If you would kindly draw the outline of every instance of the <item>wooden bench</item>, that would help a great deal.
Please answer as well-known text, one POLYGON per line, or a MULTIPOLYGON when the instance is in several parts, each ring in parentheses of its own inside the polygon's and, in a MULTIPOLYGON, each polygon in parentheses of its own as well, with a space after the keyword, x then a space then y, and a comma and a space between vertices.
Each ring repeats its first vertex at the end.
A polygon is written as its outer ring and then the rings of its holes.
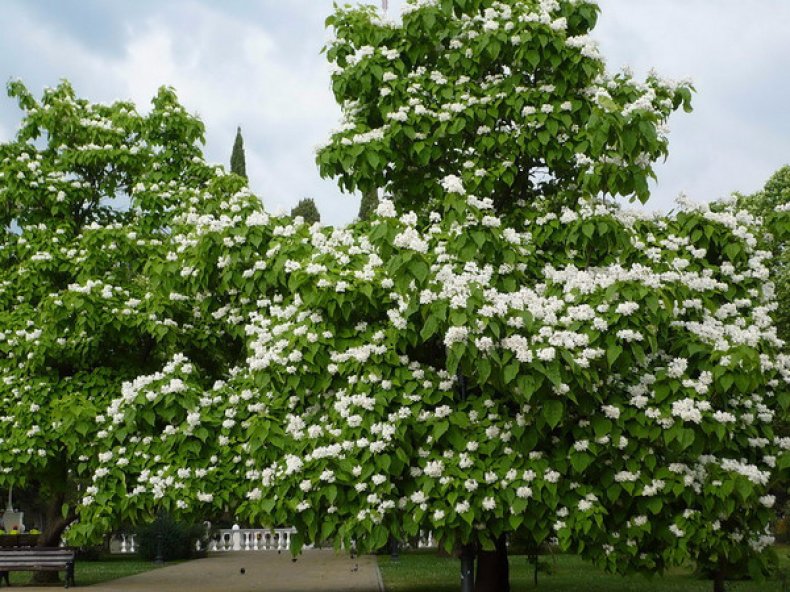
POLYGON ((67 548, 29 547, 23 548, 0 548, 0 585, 5 578, 6 585, 10 585, 8 574, 12 571, 66 571, 65 588, 75 584, 74 575, 75 551, 67 548))

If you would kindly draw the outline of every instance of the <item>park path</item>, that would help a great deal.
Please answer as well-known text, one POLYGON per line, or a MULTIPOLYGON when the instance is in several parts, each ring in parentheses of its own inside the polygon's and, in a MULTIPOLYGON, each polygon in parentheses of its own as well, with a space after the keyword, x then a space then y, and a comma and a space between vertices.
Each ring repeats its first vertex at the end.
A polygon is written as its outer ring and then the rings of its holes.
MULTIPOLYGON (((293 562, 290 553, 262 552, 237 552, 213 555, 206 558, 182 563, 82 588, 87 592, 383 592, 375 556, 361 556, 354 560, 345 554, 339 554, 332 550, 306 550, 293 562)), ((24 588, 25 592, 43 591, 52 592, 55 588, 24 588)), ((79 561, 76 567, 76 582, 79 589, 79 561)))

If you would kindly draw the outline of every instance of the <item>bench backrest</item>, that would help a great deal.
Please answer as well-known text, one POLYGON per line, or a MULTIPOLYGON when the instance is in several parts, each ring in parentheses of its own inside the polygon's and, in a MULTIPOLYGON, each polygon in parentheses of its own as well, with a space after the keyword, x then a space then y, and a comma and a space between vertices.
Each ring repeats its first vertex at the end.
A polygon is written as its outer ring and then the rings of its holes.
POLYGON ((32 548, 15 548, 17 549, 0 548, 0 571, 2 571, 4 566, 20 566, 24 565, 45 566, 51 566, 64 565, 74 562, 75 556, 74 550, 62 548, 32 548))

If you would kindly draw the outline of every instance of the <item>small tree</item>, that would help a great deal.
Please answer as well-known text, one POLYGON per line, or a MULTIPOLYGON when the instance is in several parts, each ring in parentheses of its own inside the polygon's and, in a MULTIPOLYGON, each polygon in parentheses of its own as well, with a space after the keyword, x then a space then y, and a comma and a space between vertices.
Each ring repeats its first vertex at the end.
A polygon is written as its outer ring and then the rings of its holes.
POLYGON ((233 146, 230 162, 231 168, 231 172, 244 178, 245 180, 248 179, 246 169, 246 160, 242 135, 240 126, 238 127, 233 146))
POLYGON ((301 217, 305 223, 310 224, 320 222, 320 214, 314 200, 311 198, 302 198, 291 211, 291 218, 301 217))

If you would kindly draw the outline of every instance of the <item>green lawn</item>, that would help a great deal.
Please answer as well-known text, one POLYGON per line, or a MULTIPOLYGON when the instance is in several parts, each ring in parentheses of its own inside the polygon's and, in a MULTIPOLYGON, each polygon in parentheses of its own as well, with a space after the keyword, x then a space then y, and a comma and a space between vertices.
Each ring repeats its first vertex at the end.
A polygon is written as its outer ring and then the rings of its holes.
MULTIPOLYGON (((75 578, 77 587, 86 586, 135 574, 150 570, 157 567, 153 562, 121 556, 110 556, 98 561, 82 561, 78 559, 75 565, 75 578)), ((32 573, 26 572, 11 572, 10 577, 11 586, 22 586, 31 584, 32 573)), ((60 572, 61 581, 66 572, 60 572)), ((62 583, 57 585, 62 587, 62 583)))
MULTIPOLYGON (((546 592, 711 592, 713 583, 695 578, 690 569, 677 569, 663 576, 650 579, 640 575, 628 576, 610 575, 572 555, 557 555, 554 575, 540 574, 538 588, 533 585, 533 572, 525 557, 521 556, 510 557, 512 592, 540 591, 546 592)), ((400 562, 392 562, 388 556, 379 556, 378 561, 387 592, 457 592, 459 588, 459 559, 439 557, 432 554, 409 553, 401 555, 400 562)), ((790 592, 790 581, 786 584, 775 580, 759 583, 747 581, 728 582, 728 590, 735 592, 790 592)), ((790 566, 789 550, 785 547, 777 550, 785 570, 790 566)))

